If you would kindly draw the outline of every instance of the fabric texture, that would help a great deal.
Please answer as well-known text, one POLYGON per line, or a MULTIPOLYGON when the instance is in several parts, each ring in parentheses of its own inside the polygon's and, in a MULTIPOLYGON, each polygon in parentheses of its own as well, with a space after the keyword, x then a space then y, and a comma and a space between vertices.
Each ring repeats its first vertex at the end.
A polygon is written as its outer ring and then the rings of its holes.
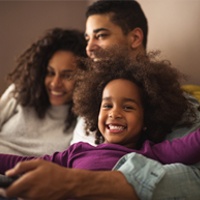
POLYGON ((14 85, 11 85, 8 89, 2 96, 0 100, 0 152, 21 155, 29 155, 40 156, 46 154, 51 154, 56 151, 62 151, 66 149, 70 144, 72 137, 73 131, 73 127, 65 133, 64 131, 65 125, 65 120, 67 115, 68 105, 50 107, 43 119, 38 118, 36 113, 33 108, 27 107, 22 107, 21 105, 17 104, 16 100, 13 96, 12 90, 14 89, 14 85))
POLYGON ((187 85, 183 85, 182 88, 184 90, 195 97, 200 103, 200 86, 198 85, 189 84, 187 85))
POLYGON ((129 183, 133 186, 138 196, 142 200, 199 200, 200 196, 200 192, 199 188, 200 184, 200 166, 199 164, 189 167, 185 165, 179 163, 164 165, 156 161, 145 157, 136 153, 130 153, 121 158, 112 170, 117 170, 122 172, 126 178, 129 183))
MULTIPOLYGON (((174 164, 167 165, 163 165, 158 162, 154 160, 149 159, 143 156, 136 153, 130 153, 130 154, 123 156, 119 161, 120 164, 113 169, 121 171, 128 181, 133 187, 137 193, 139 198, 143 200, 158 200, 173 200, 177 199, 192 200, 200 200, 200 170, 200 162, 196 165, 190 166, 183 165, 178 163, 174 164), (155 173, 158 176, 154 176, 155 173)), ((196 111, 197 115, 197 121, 190 127, 180 127, 181 121, 166 138, 168 140, 172 140, 175 138, 182 137, 192 132, 200 127, 200 113, 199 109, 200 105, 198 100, 192 95, 185 93, 186 97, 193 105, 196 111)), ((82 140, 87 142, 87 137, 89 138, 90 144, 94 145, 94 134, 92 133, 88 136, 85 135, 83 131, 84 125, 84 119, 80 118, 78 121, 73 137, 72 144, 75 140, 77 142, 82 140)))
MULTIPOLYGON (((65 167, 74 168, 93 170, 111 170, 120 158, 125 155, 132 152, 136 152, 158 161, 165 163, 169 163, 180 162, 187 164, 192 164, 196 163, 200 160, 199 156, 200 152, 200 128, 198 130, 182 138, 175 139, 171 142, 167 140, 161 143, 155 144, 148 141, 149 140, 145 141, 143 146, 140 150, 136 150, 132 149, 116 144, 112 144, 104 143, 99 145, 95 147, 87 143, 80 142, 75 144, 71 146, 66 150, 62 152, 57 152, 52 155, 46 155, 42 157, 45 160, 54 162, 65 167), (186 145, 189 148, 185 148, 186 145)), ((16 162, 32 159, 35 157, 25 157, 14 155, 0 154, 0 173, 4 173, 8 169, 13 167, 18 163, 16 162)))
MULTIPOLYGON (((126 178, 128 182, 132 185, 137 193, 139 198, 143 200, 193 200, 200 200, 200 189, 199 191, 200 183, 200 162, 192 166, 188 166, 178 163, 166 165, 163 165, 153 160, 149 159, 145 157, 141 158, 143 156, 133 153, 128 154, 130 155, 126 155, 120 159, 114 170, 120 170, 126 178), (154 172, 158 173, 157 174, 157 178, 153 179, 154 172), (137 184, 142 182, 144 184, 137 184)), ((197 122, 190 127, 180 127, 178 126, 173 129, 172 133, 168 135, 166 139, 171 140, 178 137, 182 137, 186 135, 200 127, 200 113, 199 109, 200 105, 197 99, 192 95, 186 94, 186 96, 196 109, 197 117, 197 122)))

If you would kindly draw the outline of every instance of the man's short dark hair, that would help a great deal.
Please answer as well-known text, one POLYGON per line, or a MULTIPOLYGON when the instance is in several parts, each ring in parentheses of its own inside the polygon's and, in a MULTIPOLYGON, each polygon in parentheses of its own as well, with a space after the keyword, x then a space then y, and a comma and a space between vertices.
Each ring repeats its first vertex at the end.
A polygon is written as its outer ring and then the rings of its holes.
POLYGON ((133 0, 99 0, 89 6, 86 12, 86 18, 87 18, 92 15, 97 14, 111 14, 111 21, 115 24, 121 27, 122 31, 126 34, 127 34, 134 29, 138 27, 143 31, 144 38, 143 39, 143 45, 146 49, 147 41, 148 27, 148 23, 144 13, 140 5, 137 1, 133 0))

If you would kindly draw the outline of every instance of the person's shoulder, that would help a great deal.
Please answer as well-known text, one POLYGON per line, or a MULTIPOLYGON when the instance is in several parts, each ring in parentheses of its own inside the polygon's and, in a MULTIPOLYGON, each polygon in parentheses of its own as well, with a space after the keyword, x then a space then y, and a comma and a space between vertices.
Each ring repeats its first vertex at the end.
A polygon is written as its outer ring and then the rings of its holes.
POLYGON ((8 87, 1 96, 0 100, 3 101, 7 101, 5 100, 9 99, 13 97, 13 93, 15 88, 15 86, 16 85, 12 84, 9 86, 8 87))
POLYGON ((85 125, 85 121, 82 117, 78 117, 76 126, 73 133, 73 138, 71 142, 71 144, 73 144, 79 142, 85 142, 90 144, 94 146, 96 146, 95 141, 95 132, 90 132, 88 136, 86 133, 85 125))
POLYGON ((94 150, 96 147, 86 142, 78 142, 76 143, 75 143, 71 145, 70 146, 68 149, 68 151, 72 153, 72 152, 74 153, 87 151, 94 150))

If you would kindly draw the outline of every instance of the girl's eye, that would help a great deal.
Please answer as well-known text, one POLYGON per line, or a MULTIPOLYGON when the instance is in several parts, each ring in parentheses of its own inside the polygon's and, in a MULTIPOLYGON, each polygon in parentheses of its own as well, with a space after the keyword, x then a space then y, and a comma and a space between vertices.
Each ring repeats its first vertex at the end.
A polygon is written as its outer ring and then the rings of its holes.
POLYGON ((103 103, 102 108, 107 109, 112 108, 112 105, 110 104, 104 104, 103 103))
POLYGON ((132 106, 124 106, 124 110, 127 111, 135 110, 134 109, 134 107, 132 106))

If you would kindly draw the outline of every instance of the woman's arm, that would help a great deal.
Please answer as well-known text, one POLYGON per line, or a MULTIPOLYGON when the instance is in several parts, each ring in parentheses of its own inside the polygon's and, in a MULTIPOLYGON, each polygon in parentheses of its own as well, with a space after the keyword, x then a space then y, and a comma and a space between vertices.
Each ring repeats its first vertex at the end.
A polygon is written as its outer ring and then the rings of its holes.
POLYGON ((13 92, 15 88, 15 85, 13 84, 12 83, 2 95, 0 99, 0 129, 2 125, 2 124, 10 118, 15 112, 17 105, 17 101, 13 96, 13 92))

